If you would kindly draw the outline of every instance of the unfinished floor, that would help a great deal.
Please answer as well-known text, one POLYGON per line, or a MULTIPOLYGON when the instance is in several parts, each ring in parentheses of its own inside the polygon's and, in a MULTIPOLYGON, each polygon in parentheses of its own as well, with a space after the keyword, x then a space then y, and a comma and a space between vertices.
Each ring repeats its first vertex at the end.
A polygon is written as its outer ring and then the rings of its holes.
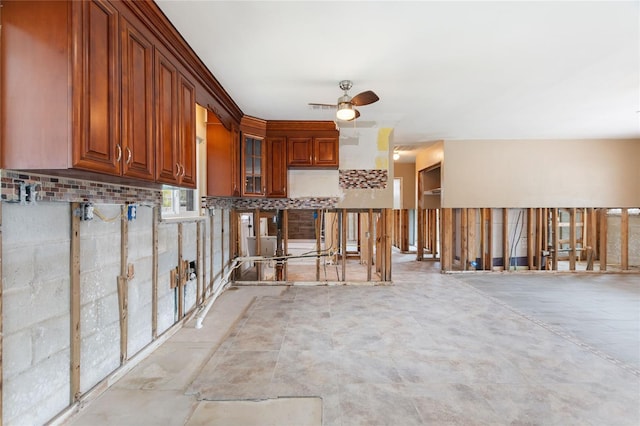
MULTIPOLYGON (((502 424, 640 425, 640 276, 628 274, 474 274, 442 275, 436 262, 416 262, 413 255, 394 254, 394 286, 243 287, 224 293, 198 331, 190 323, 68 423, 74 425, 178 425, 215 424, 209 401, 262 400, 290 397, 322 397, 322 425, 502 424)), ((272 404, 271 417, 257 409, 254 420, 245 418, 236 424, 282 424, 283 405, 272 404)), ((291 416, 283 424, 314 424, 308 417, 291 416)))

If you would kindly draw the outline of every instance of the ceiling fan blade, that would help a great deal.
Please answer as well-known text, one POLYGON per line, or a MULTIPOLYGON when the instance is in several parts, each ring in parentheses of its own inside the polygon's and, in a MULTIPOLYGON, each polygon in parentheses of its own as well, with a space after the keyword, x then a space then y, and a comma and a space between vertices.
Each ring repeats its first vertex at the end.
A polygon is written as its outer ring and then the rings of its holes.
POLYGON ((332 104, 314 103, 308 103, 308 105, 314 107, 331 108, 337 108, 337 106, 336 104, 332 104))
POLYGON ((351 103, 356 106, 362 106, 371 104, 379 100, 379 98, 374 92, 369 90, 356 95, 352 98, 351 103))

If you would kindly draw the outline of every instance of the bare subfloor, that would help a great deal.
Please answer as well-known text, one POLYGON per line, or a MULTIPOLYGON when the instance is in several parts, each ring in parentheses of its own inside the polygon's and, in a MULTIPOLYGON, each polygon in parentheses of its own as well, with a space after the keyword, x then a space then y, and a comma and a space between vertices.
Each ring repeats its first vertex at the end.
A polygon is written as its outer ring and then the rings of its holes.
MULTIPOLYGON (((245 287, 225 293, 211 311, 200 331, 188 325, 69 422, 75 425, 178 425, 215 424, 210 401, 269 400, 285 397, 320 397, 323 425, 499 424, 640 425, 640 369, 632 351, 639 352, 640 281, 637 275, 531 275, 501 274, 443 275, 436 272, 436 262, 414 262, 415 255, 394 254, 393 286, 245 287), (611 313, 588 317, 585 311, 611 313), (608 344, 597 345, 596 335, 608 344)), ((236 424, 282 424, 287 405, 271 404, 272 412, 256 410, 256 417, 236 424)), ((291 414, 283 424, 312 424, 312 420, 291 414)))

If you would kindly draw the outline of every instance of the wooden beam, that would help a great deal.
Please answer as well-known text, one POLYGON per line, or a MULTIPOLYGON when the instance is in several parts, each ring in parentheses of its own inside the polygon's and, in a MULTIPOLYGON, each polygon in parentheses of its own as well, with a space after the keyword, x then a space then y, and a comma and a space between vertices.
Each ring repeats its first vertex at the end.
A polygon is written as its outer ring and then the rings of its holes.
POLYGON ((479 270, 480 269, 486 270, 486 255, 485 255, 487 247, 487 242, 486 221, 487 217, 486 208, 480 208, 480 256, 481 262, 479 270))
POLYGON ((392 217, 391 215, 392 209, 384 209, 385 224, 384 227, 385 235, 384 242, 385 240, 384 249, 384 263, 385 267, 383 277, 383 281, 390 282, 392 279, 392 250, 391 237, 392 217))
POLYGON ((152 340, 155 340, 158 336, 157 327, 158 329, 158 243, 158 233, 159 211, 159 207, 154 205, 152 212, 152 316, 151 320, 152 324, 152 340))
POLYGON ((593 255, 596 259, 598 255, 597 232, 597 211, 593 208, 589 208, 587 213, 588 221, 587 245, 591 246, 593 255))
POLYGON ((127 205, 121 205, 121 245, 120 274, 117 280, 117 284, 119 308, 120 340, 120 364, 123 365, 128 358, 127 348, 128 340, 128 273, 127 269, 128 255, 128 230, 127 205))
POLYGON ((460 257, 461 267, 464 272, 468 269, 468 217, 466 208, 462 208, 460 214, 461 214, 460 225, 460 230, 461 252, 460 257))
POLYGON ((78 213, 80 209, 80 203, 74 202, 70 204, 71 219, 70 254, 70 400, 72 404, 79 400, 80 394, 80 369, 81 349, 80 330, 81 325, 80 318, 81 311, 80 296, 80 214, 78 213))
POLYGON ((421 261, 424 259, 425 237, 426 233, 425 226, 425 210, 423 206, 422 179, 419 172, 417 182, 418 180, 417 189, 418 193, 417 200, 417 238, 416 245, 417 249, 416 258, 417 261, 421 261))
POLYGON ((528 257, 527 265, 530 271, 531 270, 535 269, 534 261, 535 257, 535 218, 535 209, 531 208, 527 208, 527 259, 528 257))
POLYGON ((368 247, 367 270, 367 280, 369 283, 372 279, 373 250, 374 237, 373 216, 373 210, 369 208, 368 215, 368 229, 367 233, 368 237, 367 242, 368 247))
POLYGON ((629 270, 629 213, 627 208, 622 208, 621 211, 620 238, 621 267, 622 270, 629 270))
POLYGON ((346 281, 347 251, 347 214, 348 214, 346 209, 341 209, 341 251, 342 257, 341 255, 342 265, 342 281, 346 281))
POLYGON ((401 223, 402 227, 401 232, 401 240, 402 242, 401 249, 404 253, 409 251, 409 213, 408 209, 403 209, 401 212, 402 216, 401 217, 401 223))
POLYGON ((570 222, 570 235, 569 242, 570 246, 569 257, 569 267, 570 271, 575 271, 576 267, 577 241, 576 238, 576 208, 569 208, 570 222))
MULTIPOLYGON (((286 208, 283 212, 283 230, 282 228, 283 236, 283 247, 284 255, 287 256, 288 254, 288 211, 286 208)), ((286 260, 284 263, 284 281, 288 281, 288 263, 286 260)))
POLYGON ((509 230, 509 210, 506 208, 502 208, 502 235, 503 257, 503 271, 510 271, 510 263, 509 242, 509 238, 508 234, 509 230))
MULTIPOLYGON (((215 237, 214 228, 214 216, 210 213, 209 220, 209 236, 210 254, 209 258, 211 275, 210 279, 208 283, 208 289, 207 293, 211 292, 213 288, 214 277, 216 274, 214 267, 214 256, 215 246, 214 241, 215 237)), ((214 209, 211 213, 215 213, 214 209)), ((219 274, 222 271, 218 271, 219 274)))
POLYGON ((553 241, 552 248, 553 246, 552 261, 552 270, 558 270, 559 245, 559 213, 558 208, 552 208, 552 225, 553 241))
POLYGON ((316 212, 315 228, 316 236, 316 281, 320 281, 320 259, 319 255, 321 250, 321 237, 322 215, 322 210, 318 209, 316 212))
POLYGON ((542 252, 544 248, 543 245, 543 234, 544 222, 543 209, 539 208, 536 208, 536 222, 535 259, 535 266, 537 270, 541 270, 543 266, 542 263, 542 252))
POLYGON ((487 210, 487 261, 485 270, 493 271, 493 261, 494 253, 493 246, 494 242, 493 233, 493 209, 489 208, 487 210))
POLYGON ((608 225, 607 220, 608 220, 607 211, 606 207, 599 210, 600 231, 600 235, 599 242, 600 240, 599 257, 599 271, 607 271, 607 229, 608 225))
POLYGON ((453 219, 452 221, 453 212, 451 208, 441 208, 442 215, 441 218, 441 228, 442 226, 441 239, 442 246, 441 253, 441 269, 444 271, 451 271, 453 262, 452 263, 453 229, 453 219))
MULTIPOLYGON (((476 265, 477 255, 477 228, 476 224, 477 210, 474 208, 469 208, 467 211, 467 232, 468 236, 467 239, 468 253, 467 258, 468 262, 467 263, 476 265)), ((477 267, 472 268, 475 270, 477 267)))
POLYGON ((178 320, 182 319, 184 315, 184 300, 183 283, 183 279, 185 274, 183 260, 183 223, 181 222, 177 224, 178 228, 178 239, 177 243, 178 253, 178 280, 176 290, 178 293, 177 297, 178 301, 178 320))

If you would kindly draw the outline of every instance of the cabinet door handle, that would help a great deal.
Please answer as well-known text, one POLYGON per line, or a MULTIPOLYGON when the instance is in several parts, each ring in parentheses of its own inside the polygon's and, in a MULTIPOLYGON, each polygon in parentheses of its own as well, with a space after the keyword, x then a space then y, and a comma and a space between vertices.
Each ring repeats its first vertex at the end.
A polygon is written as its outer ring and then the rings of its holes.
POLYGON ((122 149, 120 145, 121 144, 117 144, 116 146, 117 150, 117 155, 116 162, 119 162, 121 160, 122 156, 122 149))
POLYGON ((180 176, 180 164, 178 163, 176 163, 176 171, 175 176, 176 178, 180 176))
POLYGON ((182 170, 181 176, 184 177, 186 173, 185 167, 182 165, 180 165, 180 166, 182 170))
POLYGON ((127 165, 131 163, 132 157, 132 152, 130 148, 128 147, 125 148, 125 149, 127 152, 127 158, 126 163, 127 165))

